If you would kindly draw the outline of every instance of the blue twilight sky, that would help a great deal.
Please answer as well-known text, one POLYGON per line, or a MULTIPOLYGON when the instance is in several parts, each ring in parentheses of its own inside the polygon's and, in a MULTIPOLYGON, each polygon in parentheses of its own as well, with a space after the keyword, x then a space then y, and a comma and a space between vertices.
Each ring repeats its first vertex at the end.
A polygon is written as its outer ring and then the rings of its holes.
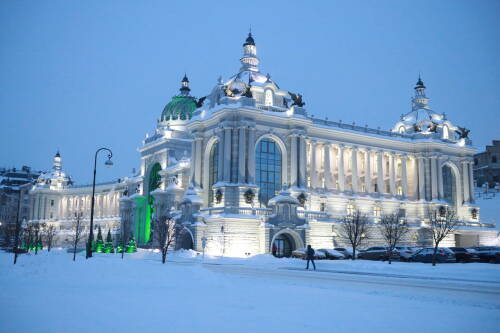
POLYGON ((500 140, 500 1, 198 1, 10 1, 2 0, 0 4, 0 168, 27 165, 40 169, 50 169, 54 152, 60 148, 65 170, 79 183, 91 182, 93 153, 100 145, 113 148, 115 166, 111 169, 100 168, 97 180, 107 180, 128 175, 140 162, 137 150, 146 132, 152 132, 164 106, 178 90, 180 80, 186 70, 194 96, 204 96, 211 90, 220 74, 225 78, 238 70, 242 46, 250 25, 255 37, 262 72, 269 72, 282 89, 303 93, 308 113, 321 117, 388 129, 409 109, 414 85, 420 71, 434 110, 446 113, 451 121, 469 128, 474 144, 482 149, 495 138, 500 140))

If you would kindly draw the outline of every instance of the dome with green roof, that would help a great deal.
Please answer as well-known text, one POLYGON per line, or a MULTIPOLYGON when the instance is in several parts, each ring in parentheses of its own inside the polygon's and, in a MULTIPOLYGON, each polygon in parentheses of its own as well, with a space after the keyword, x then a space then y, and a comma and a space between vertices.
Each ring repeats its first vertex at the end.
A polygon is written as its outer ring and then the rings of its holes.
POLYGON ((190 95, 189 81, 186 75, 185 75, 182 81, 182 84, 180 90, 181 94, 173 97, 171 101, 166 105, 162 113, 160 121, 179 120, 187 120, 191 119, 193 112, 197 107, 197 102, 196 98, 190 95))

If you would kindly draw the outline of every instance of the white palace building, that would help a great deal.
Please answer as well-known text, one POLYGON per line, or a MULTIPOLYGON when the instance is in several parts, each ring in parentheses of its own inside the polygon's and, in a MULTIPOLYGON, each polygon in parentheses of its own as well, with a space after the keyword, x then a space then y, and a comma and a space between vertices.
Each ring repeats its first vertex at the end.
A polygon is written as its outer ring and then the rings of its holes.
MULTIPOLYGON (((468 137, 468 130, 453 124, 444 114, 431 110, 422 79, 417 82, 411 110, 402 116, 391 131, 386 131, 309 117, 301 95, 282 90, 271 77, 260 72, 256 46, 250 33, 244 44, 239 72, 225 81, 221 77, 207 96, 198 99, 190 95, 189 80, 184 77, 180 91, 166 106, 157 122, 155 133, 146 137, 140 150, 141 164, 138 174, 113 182, 97 184, 94 224, 117 235, 124 220, 130 221, 131 231, 140 246, 152 245, 152 219, 168 215, 176 217, 178 229, 176 247, 191 248, 201 251, 204 242, 207 252, 214 255, 247 256, 271 252, 274 243, 280 255, 288 255, 291 250, 311 245, 318 248, 330 248, 347 244, 339 232, 339 219, 358 210, 371 218, 373 230, 364 246, 384 245, 375 225, 380 216, 397 212, 407 217, 412 229, 404 243, 410 245, 432 244, 426 224, 429 212, 446 206, 452 208, 462 222, 457 230, 445 240, 445 245, 468 246, 483 244, 488 245, 496 241, 496 233, 492 225, 481 223, 479 208, 475 205, 472 169, 474 149, 468 137)), ((55 155, 52 172, 43 174, 30 192, 31 204, 31 222, 54 223, 60 231, 58 241, 62 243, 68 242, 75 224, 75 212, 83 211, 85 224, 89 221, 92 186, 74 186, 61 167, 61 155, 55 155)))

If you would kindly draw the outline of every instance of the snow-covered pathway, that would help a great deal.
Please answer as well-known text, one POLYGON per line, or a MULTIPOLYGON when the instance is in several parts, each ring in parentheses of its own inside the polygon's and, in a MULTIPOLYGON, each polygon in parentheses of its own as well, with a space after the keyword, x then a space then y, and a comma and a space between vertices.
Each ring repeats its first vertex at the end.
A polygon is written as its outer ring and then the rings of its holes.
POLYGON ((244 260, 225 258, 219 259, 207 258, 204 262, 197 258, 172 256, 166 266, 160 263, 159 254, 142 252, 126 257, 123 261, 116 255, 99 255, 88 261, 79 256, 74 264, 69 253, 57 251, 50 254, 22 256, 18 266, 13 267, 10 254, 0 253, 0 284, 3 290, 0 299, 0 332, 86 332, 90 331, 151 332, 157 331, 176 332, 309 332, 387 332, 397 330, 408 332, 496 332, 500 321, 500 283, 499 265, 475 264, 471 266, 451 265, 432 270, 427 266, 395 264, 392 268, 382 263, 358 262, 318 262, 320 271, 303 271, 304 262, 299 260, 277 260, 267 257, 244 260), (448 278, 458 274, 466 279, 490 280, 494 283, 436 280, 368 275, 362 272, 401 274, 448 278), (331 270, 348 270, 364 274, 337 273, 331 270), (418 275, 415 267, 421 267, 418 275))

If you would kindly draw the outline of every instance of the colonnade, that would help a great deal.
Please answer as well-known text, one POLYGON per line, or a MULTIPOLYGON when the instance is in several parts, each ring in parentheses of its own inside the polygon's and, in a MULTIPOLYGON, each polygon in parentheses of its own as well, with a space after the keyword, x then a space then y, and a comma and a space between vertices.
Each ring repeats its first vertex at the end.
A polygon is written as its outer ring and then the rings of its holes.
POLYGON ((414 200, 421 200, 432 201, 444 199, 443 174, 443 166, 448 162, 452 169, 455 179, 455 187, 459 204, 473 202, 474 198, 472 159, 464 159, 459 162, 452 162, 446 157, 436 154, 414 154, 339 143, 324 142, 301 135, 290 135, 290 184, 294 186, 313 189, 323 189, 327 191, 333 191, 371 194, 376 193, 383 195, 398 196, 414 200))
MULTIPOLYGON (((33 196, 31 205, 32 209, 31 214, 31 219, 35 220, 52 219, 72 219, 76 211, 82 212, 84 217, 90 217, 91 201, 91 195, 72 195, 52 196, 44 195, 40 193, 33 196)), ((95 194, 94 217, 99 218, 114 216, 119 215, 119 205, 118 201, 119 197, 119 192, 111 192, 103 194, 95 194)))
MULTIPOLYGON (((472 167, 472 160, 468 158, 450 160, 449 156, 436 153, 411 153, 351 144, 326 141, 309 137, 303 132, 299 130, 288 135, 287 142, 277 142, 282 149, 283 163, 289 163, 283 166, 282 183, 287 183, 292 187, 305 189, 368 194, 374 194, 426 201, 442 200, 445 196, 443 182, 443 165, 450 165, 454 174, 456 195, 458 204, 473 202, 474 198, 472 167)), ((191 183, 200 188, 208 185, 208 180, 204 179, 213 171, 208 170, 210 151, 216 143, 218 148, 217 173, 213 182, 248 184, 255 184, 255 175, 256 131, 254 127, 244 123, 239 126, 232 126, 223 122, 215 131, 216 140, 212 137, 205 145, 202 136, 196 136, 192 142, 191 175, 191 183)))

